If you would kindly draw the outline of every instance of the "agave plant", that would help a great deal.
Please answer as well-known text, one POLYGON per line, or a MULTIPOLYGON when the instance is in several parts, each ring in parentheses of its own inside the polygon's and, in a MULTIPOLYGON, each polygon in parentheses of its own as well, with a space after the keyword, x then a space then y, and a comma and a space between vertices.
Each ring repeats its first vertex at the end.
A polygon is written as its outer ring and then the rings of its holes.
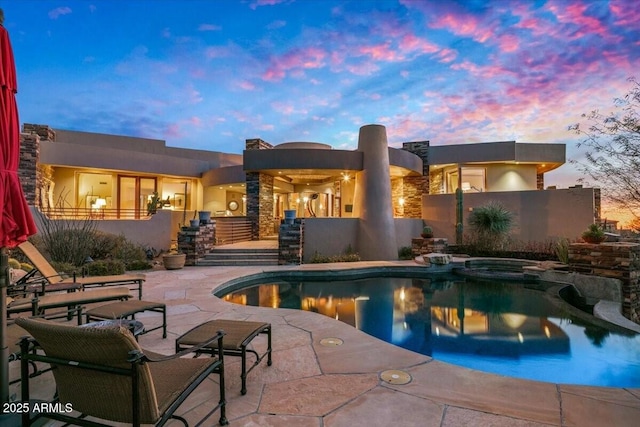
POLYGON ((501 248, 513 224, 513 213, 506 209, 500 203, 492 201, 485 205, 473 209, 468 218, 469 225, 477 239, 477 243, 488 249, 497 249, 501 248))

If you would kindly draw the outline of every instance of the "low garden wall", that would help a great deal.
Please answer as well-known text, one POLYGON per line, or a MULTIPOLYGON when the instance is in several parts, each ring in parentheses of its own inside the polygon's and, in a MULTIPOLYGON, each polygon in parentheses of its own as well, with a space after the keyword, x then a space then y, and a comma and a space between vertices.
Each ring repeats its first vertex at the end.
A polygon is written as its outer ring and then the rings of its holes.
POLYGON ((599 244, 579 243, 571 243, 569 249, 569 271, 582 274, 618 279, 621 283, 621 300, 623 316, 635 322, 640 324, 640 291, 638 278, 640 274, 640 243, 612 242, 599 244))

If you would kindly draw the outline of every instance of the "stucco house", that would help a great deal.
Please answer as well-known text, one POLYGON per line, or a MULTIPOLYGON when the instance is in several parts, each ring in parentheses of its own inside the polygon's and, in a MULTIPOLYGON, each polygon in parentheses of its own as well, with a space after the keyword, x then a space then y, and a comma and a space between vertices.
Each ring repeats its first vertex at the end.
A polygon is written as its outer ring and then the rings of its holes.
POLYGON ((267 239, 276 236, 285 210, 295 210, 298 218, 305 218, 304 254, 336 254, 350 246, 364 253, 364 259, 388 259, 420 233, 424 222, 433 227, 436 235, 454 240, 455 236, 455 189, 464 190, 464 214, 493 199, 502 203, 516 216, 515 238, 525 241, 538 241, 560 236, 575 238, 590 224, 600 218, 599 190, 590 188, 544 189, 544 174, 565 164, 565 144, 533 144, 514 141, 436 146, 427 141, 406 142, 399 148, 388 147, 384 126, 372 125, 361 127, 358 150, 337 150, 326 144, 307 142, 290 142, 274 145, 259 139, 247 139, 244 153, 237 154, 169 147, 161 140, 52 129, 47 125, 24 124, 22 136, 21 178, 28 200, 40 214, 59 219, 90 216, 98 220, 100 230, 126 234, 132 240, 157 248, 168 248, 182 225, 197 211, 211 211, 221 233, 236 229, 238 239, 267 239), (391 250, 383 254, 368 249, 376 241, 384 241, 391 250), (155 193, 161 202, 150 216, 147 205, 155 193))

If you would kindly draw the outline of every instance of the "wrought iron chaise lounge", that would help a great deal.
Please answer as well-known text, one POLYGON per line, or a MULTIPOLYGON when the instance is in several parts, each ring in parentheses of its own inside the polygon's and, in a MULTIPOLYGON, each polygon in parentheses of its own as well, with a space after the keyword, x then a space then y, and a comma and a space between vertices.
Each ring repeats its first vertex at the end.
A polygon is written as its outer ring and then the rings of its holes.
POLYGON ((32 316, 44 316, 47 310, 66 307, 65 317, 69 318, 73 315, 78 315, 78 324, 81 324, 82 307, 87 304, 112 301, 122 301, 127 300, 131 297, 129 288, 123 286, 86 290, 68 293, 50 293, 32 298, 21 298, 10 301, 7 305, 7 314, 26 312, 30 312, 32 316))
POLYGON ((138 299, 142 299, 142 283, 146 280, 143 274, 128 274, 104 276, 78 277, 73 277, 63 278, 33 244, 27 241, 20 244, 18 247, 32 263, 49 285, 57 285, 76 284, 80 285, 84 288, 103 286, 129 286, 131 290, 138 290, 138 299))

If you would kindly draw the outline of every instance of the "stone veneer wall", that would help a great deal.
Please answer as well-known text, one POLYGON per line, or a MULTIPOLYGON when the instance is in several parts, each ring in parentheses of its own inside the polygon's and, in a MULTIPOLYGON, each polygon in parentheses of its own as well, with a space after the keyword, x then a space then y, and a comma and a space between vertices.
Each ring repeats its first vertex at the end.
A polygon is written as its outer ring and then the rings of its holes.
POLYGON ((612 242, 599 244, 577 243, 570 244, 569 253, 569 270, 578 273, 619 279, 622 283, 622 315, 640 325, 640 291, 638 278, 640 274, 640 244, 623 242, 612 242))
POLYGON ((20 136, 20 153, 18 175, 27 203, 32 206, 38 205, 39 196, 38 192, 41 187, 37 184, 42 180, 38 169, 40 138, 37 134, 26 134, 22 133, 20 136))
POLYGON ((405 206, 399 203, 400 198, 404 198, 403 180, 399 178, 392 178, 391 181, 392 203, 394 213, 394 217, 404 217, 405 206))
POLYGON ((404 218, 413 218, 418 219, 422 218, 422 194, 428 194, 428 179, 423 176, 407 176, 403 178, 403 195, 405 200, 404 211, 404 218))
POLYGON ((266 174, 255 172, 248 172, 246 175, 247 209, 246 213, 252 224, 252 240, 259 240, 262 238, 273 234, 273 177, 266 174))
POLYGON ((304 219, 296 218, 293 224, 287 224, 282 220, 279 231, 278 265, 297 264, 302 264, 303 255, 304 231, 304 219))
POLYGON ((448 246, 448 240, 445 238, 412 238, 411 241, 412 256, 414 257, 431 253, 446 253, 448 246))
MULTIPOLYGON (((273 203, 273 176, 257 172, 246 172, 246 215, 250 220, 252 224, 252 240, 257 240, 273 234, 273 211, 274 207, 273 203)), ((246 150, 272 149, 272 145, 260 139, 246 139, 246 150)))
POLYGON ((55 141, 56 137, 54 130, 47 125, 30 124, 25 123, 20 137, 21 149, 20 154, 19 175, 27 203, 34 206, 40 206, 43 195, 39 194, 46 186, 41 171, 38 167, 40 150, 40 141, 55 141))
POLYGON ((410 152, 421 158, 423 162, 423 167, 422 176, 407 176, 403 178, 403 197, 405 201, 403 212, 403 218, 422 218, 422 194, 429 194, 430 179, 429 168, 429 154, 428 156, 430 141, 418 141, 416 142, 406 142, 402 144, 402 149, 410 152))
POLYGON ((209 222, 204 221, 197 227, 184 227, 178 233, 177 240, 178 250, 186 255, 185 266, 193 266, 197 265, 197 260, 203 257, 212 250, 215 245, 216 229, 215 219, 209 222))

